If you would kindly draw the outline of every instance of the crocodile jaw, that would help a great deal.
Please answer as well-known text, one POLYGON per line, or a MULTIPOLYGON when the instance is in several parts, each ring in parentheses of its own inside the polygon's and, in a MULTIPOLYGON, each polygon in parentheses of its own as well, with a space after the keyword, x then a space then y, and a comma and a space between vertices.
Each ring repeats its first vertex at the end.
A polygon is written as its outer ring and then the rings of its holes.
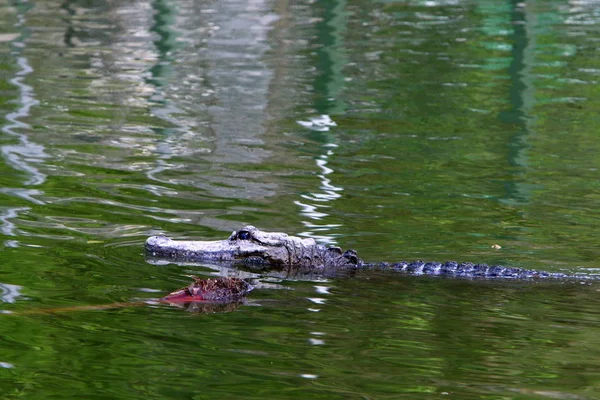
POLYGON ((264 245, 252 241, 232 240, 208 241, 176 241, 164 236, 152 236, 146 240, 145 247, 148 255, 152 257, 168 259, 176 261, 195 262, 209 261, 236 262, 251 264, 286 265, 290 264, 290 254, 287 248, 282 245, 278 246, 264 245))

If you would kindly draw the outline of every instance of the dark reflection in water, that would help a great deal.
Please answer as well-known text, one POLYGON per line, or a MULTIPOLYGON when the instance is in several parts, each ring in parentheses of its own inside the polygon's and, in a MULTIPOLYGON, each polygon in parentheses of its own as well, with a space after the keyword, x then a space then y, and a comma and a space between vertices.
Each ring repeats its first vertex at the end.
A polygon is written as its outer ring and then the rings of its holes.
POLYGON ((598 390, 598 287, 575 283, 481 282, 412 278, 376 273, 335 280, 296 281, 259 277, 260 286, 241 307, 226 313, 194 314, 159 305, 39 315, 28 311, 147 300, 178 288, 193 274, 211 275, 233 271, 144 263, 142 241, 154 233, 217 240, 246 223, 356 248, 365 260, 464 260, 572 272, 597 272, 599 212, 597 112, 599 108, 598 5, 590 1, 501 2, 485 1, 331 2, 147 0, 105 1, 41 1, 0 4, 0 244, 0 318, 0 388, 3 397, 198 398, 593 398, 598 390))
MULTIPOLYGON (((503 122, 513 124, 519 127, 513 139, 509 144, 509 163, 517 168, 517 171, 528 169, 527 151, 529 147, 527 138, 534 133, 535 120, 531 115, 535 100, 533 89, 532 69, 534 64, 535 30, 533 26, 535 17, 527 14, 527 10, 522 3, 513 0, 511 21, 513 25, 513 41, 511 63, 508 71, 512 83, 509 93, 510 100, 514 108, 508 111, 503 112, 500 117, 503 122)), ((528 202, 530 196, 527 184, 523 185, 518 176, 518 171, 517 176, 507 183, 507 197, 505 201, 528 202)))

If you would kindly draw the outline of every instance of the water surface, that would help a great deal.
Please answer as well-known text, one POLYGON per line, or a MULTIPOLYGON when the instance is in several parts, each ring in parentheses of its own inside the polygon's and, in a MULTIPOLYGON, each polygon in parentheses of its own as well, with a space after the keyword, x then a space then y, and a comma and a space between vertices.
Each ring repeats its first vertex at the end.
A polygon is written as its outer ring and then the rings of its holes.
POLYGON ((97 310, 76 307, 151 300, 188 283, 190 274, 217 274, 212 268, 146 264, 142 252, 144 239, 158 233, 180 238, 221 239, 246 223, 356 249, 364 260, 464 260, 576 273, 597 274, 599 224, 598 143, 600 9, 594 1, 489 1, 321 2, 249 1, 38 1, 0 5, 0 280, 2 319, 0 330, 0 390, 5 398, 197 398, 330 398, 585 399, 597 397, 600 359, 598 285, 576 282, 490 282, 405 277, 383 272, 364 272, 352 278, 306 281, 264 279, 245 304, 229 312, 198 314, 156 303, 97 310))

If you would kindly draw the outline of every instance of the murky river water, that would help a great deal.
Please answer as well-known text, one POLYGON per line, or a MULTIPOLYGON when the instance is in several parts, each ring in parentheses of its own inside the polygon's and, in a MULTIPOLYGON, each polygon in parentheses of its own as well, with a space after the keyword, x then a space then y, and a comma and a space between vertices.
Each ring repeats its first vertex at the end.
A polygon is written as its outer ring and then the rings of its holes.
POLYGON ((599 273, 600 201, 599 117, 600 103, 600 5, 594 1, 345 1, 212 0, 32 1, 0 2, 0 309, 0 393, 2 398, 163 399, 265 398, 390 399, 588 399, 600 397, 600 285, 575 282, 485 282, 400 276, 382 272, 366 272, 352 278, 314 281, 267 281, 239 309, 199 315, 166 305, 148 304, 96 310, 76 307, 155 299, 189 282, 189 274, 211 275, 212 268, 146 264, 141 250, 146 237, 159 233, 179 238, 220 239, 246 223, 356 249, 365 260, 464 260, 587 274, 599 273))

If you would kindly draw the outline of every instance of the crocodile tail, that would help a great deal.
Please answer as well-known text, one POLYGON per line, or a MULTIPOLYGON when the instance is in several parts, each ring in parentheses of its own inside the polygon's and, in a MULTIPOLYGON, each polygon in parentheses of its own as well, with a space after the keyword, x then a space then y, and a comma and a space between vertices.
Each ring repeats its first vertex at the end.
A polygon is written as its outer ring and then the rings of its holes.
POLYGON ((555 279, 568 278, 595 279, 590 276, 577 276, 551 272, 507 267, 498 265, 476 264, 468 262, 459 263, 454 261, 450 261, 442 263, 438 262, 415 261, 411 262, 383 263, 376 266, 383 269, 392 270, 411 275, 424 275, 490 279, 488 278, 511 279, 555 279))

